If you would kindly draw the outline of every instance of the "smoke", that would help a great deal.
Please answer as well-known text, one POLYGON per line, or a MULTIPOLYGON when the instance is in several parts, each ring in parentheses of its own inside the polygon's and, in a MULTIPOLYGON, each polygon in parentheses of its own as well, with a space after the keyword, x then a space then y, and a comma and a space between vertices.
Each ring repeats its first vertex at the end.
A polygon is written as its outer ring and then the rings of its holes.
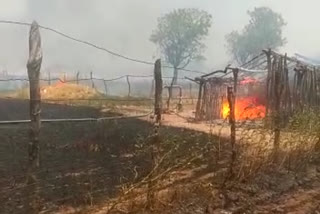
MULTIPOLYGON (((292 54, 296 52, 312 57, 320 56, 316 46, 320 33, 320 29, 315 26, 314 20, 318 20, 320 16, 317 10, 320 4, 317 0, 294 1, 288 0, 241 0, 229 0, 225 1, 215 0, 164 0, 160 1, 140 0, 57 0, 53 1, 33 0, 1 0, 0 5, 0 19, 20 20, 30 22, 35 19, 42 25, 51 27, 71 35, 107 48, 124 55, 153 62, 160 55, 155 46, 149 41, 149 37, 157 22, 157 18, 175 8, 194 7, 206 10, 213 15, 213 25, 209 37, 206 42, 208 48, 205 54, 207 60, 201 64, 192 65, 192 69, 208 72, 212 69, 219 69, 227 64, 229 58, 226 52, 224 36, 233 30, 240 30, 248 21, 247 11, 259 6, 268 6, 282 14, 287 23, 285 34, 289 43, 282 50, 292 54)), ((47 31, 41 30, 44 57, 43 61, 42 72, 52 71, 74 73, 78 71, 85 73, 92 71, 99 76, 107 78, 128 74, 137 75, 151 74, 153 67, 126 61, 115 57, 103 52, 66 39, 47 31)), ((0 31, 1 36, 0 45, 0 69, 7 69, 9 73, 25 73, 25 66, 28 55, 28 27, 6 25, 0 24, 0 31)), ((196 74, 184 73, 180 75, 196 76, 196 74)), ((168 76, 172 71, 167 71, 168 76)))

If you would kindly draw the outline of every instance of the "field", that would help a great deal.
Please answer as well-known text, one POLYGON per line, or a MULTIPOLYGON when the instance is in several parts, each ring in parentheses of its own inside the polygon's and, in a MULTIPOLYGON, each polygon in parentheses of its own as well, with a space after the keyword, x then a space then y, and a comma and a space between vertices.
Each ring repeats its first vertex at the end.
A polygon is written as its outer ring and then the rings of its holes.
MULTIPOLYGON (((218 128, 218 124, 188 123, 185 118, 174 115, 164 115, 163 124, 160 130, 161 148, 158 155, 160 158, 158 166, 152 166, 151 148, 153 129, 152 118, 148 117, 137 119, 120 119, 101 122, 55 123, 43 123, 40 136, 41 148, 41 167, 37 170, 37 184, 28 184, 25 177, 27 160, 28 124, 0 125, 0 213, 108 213, 149 213, 146 198, 149 183, 154 182, 153 191, 157 198, 153 205, 153 213, 286 213, 319 213, 320 191, 318 157, 313 150, 312 157, 304 161, 303 156, 293 155, 289 168, 286 161, 281 165, 263 164, 259 166, 251 165, 264 157, 259 153, 244 157, 247 153, 241 151, 246 144, 239 145, 238 150, 239 154, 234 169, 240 176, 226 179, 230 162, 230 146, 227 136, 213 131, 218 128), (151 177, 149 172, 155 172, 151 177)), ((91 107, 79 105, 43 104, 42 117, 47 119, 54 118, 71 118, 112 116, 121 114, 114 109, 125 109, 122 102, 112 104, 120 107, 104 111, 105 105, 91 107)), ((0 120, 28 119, 28 102, 24 100, 2 99, 0 103, 0 120)), ((286 152, 284 156, 292 153, 286 152)))

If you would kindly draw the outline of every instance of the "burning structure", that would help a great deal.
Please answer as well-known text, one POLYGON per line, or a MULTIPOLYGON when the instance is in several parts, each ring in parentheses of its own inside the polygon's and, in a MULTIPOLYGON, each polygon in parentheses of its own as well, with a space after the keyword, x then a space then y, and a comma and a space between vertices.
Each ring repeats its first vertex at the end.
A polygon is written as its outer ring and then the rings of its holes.
MULTIPOLYGON (((234 86, 234 82, 233 78, 210 77, 205 79, 201 79, 202 87, 200 94, 199 92, 200 99, 198 99, 197 108, 197 115, 198 119, 202 120, 223 119, 227 118, 229 114, 229 106, 226 93, 228 86, 234 86)), ((263 93, 264 86, 265 80, 259 80, 252 77, 244 77, 236 82, 237 86, 237 98, 235 102, 235 116, 237 120, 246 119, 253 119, 258 118, 265 117, 266 110, 265 103, 265 99, 263 93)))
POLYGON ((271 50, 265 50, 259 55, 255 57, 243 65, 238 67, 233 67, 229 65, 223 70, 218 70, 195 79, 194 81, 199 84, 199 89, 198 100, 196 108, 196 120, 203 120, 223 119, 228 117, 229 113, 229 106, 226 93, 228 87, 232 87, 234 92, 235 97, 234 101, 235 119, 240 120, 263 118, 271 114, 280 114, 285 117, 289 117, 294 112, 304 110, 311 107, 320 106, 320 68, 318 65, 307 63, 298 59, 277 53, 271 50))

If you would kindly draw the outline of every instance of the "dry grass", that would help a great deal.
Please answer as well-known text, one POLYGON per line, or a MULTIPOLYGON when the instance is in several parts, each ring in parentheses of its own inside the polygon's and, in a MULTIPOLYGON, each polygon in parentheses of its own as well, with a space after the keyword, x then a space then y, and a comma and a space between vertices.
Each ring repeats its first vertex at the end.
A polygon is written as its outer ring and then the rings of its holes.
MULTIPOLYGON (((63 174, 68 176, 63 177, 60 182, 49 183, 44 181, 43 189, 44 201, 48 213, 97 213, 151 213, 146 207, 148 191, 153 191, 156 198, 152 213, 186 213, 199 214, 205 213, 207 209, 214 210, 222 210, 238 213, 259 210, 260 204, 262 209, 274 209, 269 207, 264 208, 266 203, 272 203, 280 195, 304 188, 303 177, 309 177, 309 173, 318 159, 318 138, 314 128, 310 128, 310 124, 305 122, 298 128, 291 126, 281 131, 280 145, 278 152, 280 159, 274 160, 273 135, 271 131, 255 124, 251 126, 239 123, 237 131, 237 153, 233 177, 229 177, 223 189, 221 187, 226 178, 231 156, 229 141, 226 134, 221 132, 229 127, 225 122, 220 128, 216 125, 188 123, 179 118, 170 118, 178 122, 175 128, 165 121, 160 133, 162 141, 159 154, 160 160, 157 166, 152 169, 150 162, 150 138, 152 131, 152 124, 139 120, 115 121, 98 124, 69 124, 64 126, 56 125, 48 125, 43 128, 42 139, 46 144, 43 151, 46 156, 49 171, 44 174, 46 179, 60 174, 49 161, 55 162, 64 168, 63 174), (67 178, 71 174, 77 174, 69 183, 67 178), (213 129, 217 129, 221 136, 214 135, 213 129), (48 184, 53 185, 54 189, 48 192, 48 184), (151 188, 147 188, 150 181, 154 184, 151 188), (62 189, 56 192, 56 188, 62 189)), ((2 129, 2 142, 25 145, 27 134, 27 130, 2 129), (9 137, 16 132, 15 137, 9 137)), ((115 106, 123 109, 127 103, 112 101, 115 106)), ((2 144, 4 157, 8 155, 7 144, 2 144)), ((24 150, 9 157, 15 160, 24 150)), ((131 112, 135 110, 134 106, 127 106, 126 111, 131 112)), ((5 184, 11 177, 6 174, 5 184)), ((15 200, 19 199, 20 195, 15 195, 15 200)), ((67 95, 59 94, 59 98, 67 95)))
MULTIPOLYGON (((306 127, 303 134, 290 126, 282 130, 279 148, 276 152, 279 158, 275 159, 275 151, 273 145, 274 137, 272 131, 261 127, 253 129, 241 126, 237 133, 237 155, 233 176, 229 177, 222 190, 221 185, 226 179, 231 154, 229 145, 226 139, 218 144, 219 138, 214 137, 214 142, 208 143, 204 150, 193 146, 194 153, 188 153, 182 156, 168 156, 167 158, 173 160, 170 164, 161 166, 161 170, 156 176, 157 184, 153 187, 156 197, 153 213, 205 213, 209 205, 210 209, 241 213, 260 209, 265 211, 276 210, 276 205, 265 205, 284 193, 299 191, 306 192, 306 199, 310 198, 308 190, 304 191, 304 185, 311 182, 317 182, 317 175, 316 164, 319 159, 319 139, 311 129, 306 127), (190 163, 201 163, 198 165, 178 164, 182 161, 197 156, 190 163), (167 172, 164 177, 160 172, 167 172), (188 168, 181 167, 188 165, 188 168)), ((137 188, 130 187, 118 198, 114 199, 111 204, 116 202, 117 206, 112 206, 112 213, 151 213, 146 209, 148 187, 143 183, 138 183, 137 188)), ((301 210, 310 209, 317 210, 318 198, 313 198, 309 203, 308 209, 301 205, 301 210)), ((289 210, 293 209, 289 204, 282 206, 289 210)), ((304 204, 298 199, 293 203, 304 204)))
POLYGON ((42 99, 71 99, 89 99, 101 97, 101 94, 94 89, 90 88, 91 87, 81 85, 73 84, 61 84, 63 83, 55 85, 49 86, 45 86, 41 88, 41 91, 42 99))
MULTIPOLYGON (((62 84, 64 83, 59 83, 54 85, 41 87, 41 95, 42 99, 60 100, 77 99, 87 99, 98 98, 102 96, 98 91, 87 86, 68 83, 62 84)), ((7 92, 1 95, 3 96, 12 98, 23 99, 29 99, 29 89, 27 88, 23 88, 12 92, 7 92)))

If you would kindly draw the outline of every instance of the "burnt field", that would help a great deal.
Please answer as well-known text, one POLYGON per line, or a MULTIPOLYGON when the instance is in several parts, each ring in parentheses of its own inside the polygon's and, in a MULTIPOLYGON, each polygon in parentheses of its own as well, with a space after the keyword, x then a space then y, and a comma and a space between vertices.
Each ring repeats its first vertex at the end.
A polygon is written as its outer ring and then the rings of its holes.
MULTIPOLYGON (((150 143, 149 139, 153 129, 152 123, 146 120, 129 119, 100 122, 60 123, 43 123, 40 135, 41 148, 40 152, 41 166, 37 172, 37 184, 26 184, 26 169, 28 157, 29 128, 28 124, 14 125, 1 125, 0 130, 0 196, 0 207, 1 213, 30 213, 39 212, 50 213, 72 211, 76 212, 80 210, 85 213, 86 208, 98 205, 117 195, 121 190, 122 186, 137 182, 147 175, 151 170, 150 143)), ((43 104, 42 118, 71 118, 111 116, 116 115, 111 113, 100 113, 99 109, 87 107, 74 107, 65 105, 43 104)), ((13 120, 28 119, 28 102, 16 100, 1 100, 0 120, 13 120)), ((191 138, 189 134, 184 138, 185 131, 177 128, 163 128, 166 134, 164 139, 167 143, 167 150, 174 146, 173 141, 186 141, 184 151, 192 148, 192 142, 200 142, 194 145, 199 147, 199 143, 204 142, 205 134, 197 134, 190 131, 191 138)), ((182 149, 177 155, 182 155, 182 149)))
MULTIPOLYGON (((139 143, 140 138, 144 138, 149 135, 152 127, 148 122, 129 119, 124 122, 118 121, 112 121, 102 124, 94 122, 70 123, 57 123, 51 124, 43 123, 40 136, 41 148, 41 166, 37 173, 38 182, 37 186, 25 184, 25 176, 28 153, 28 136, 29 128, 28 124, 16 125, 4 125, 0 127, 0 168, 1 210, 7 213, 32 213, 30 202, 35 190, 39 195, 39 210, 52 210, 57 209, 56 205, 62 205, 66 206, 96 203, 101 195, 103 199, 114 195, 117 191, 117 186, 132 179, 135 174, 134 169, 139 172, 139 176, 143 176, 148 169, 148 158, 132 155, 135 151, 135 145, 139 143), (90 192, 97 192, 91 196, 90 192)), ((116 114, 102 114, 98 109, 87 107, 73 107, 65 105, 42 104, 42 117, 47 119, 66 118, 74 118, 111 116, 116 114)), ((0 105, 1 111, 0 120, 13 120, 28 119, 28 102, 16 100, 2 100, 0 105)))
MULTIPOLYGON (((153 191, 157 200, 154 204, 153 213, 203 213, 207 212, 254 213, 315 213, 319 208, 319 178, 318 155, 317 151, 298 148, 282 152, 281 164, 273 164, 267 155, 268 151, 263 145, 244 144, 240 133, 237 148, 237 155, 232 178, 228 173, 231 161, 231 151, 228 138, 212 135, 210 127, 204 124, 189 124, 184 121, 185 129, 169 123, 179 120, 173 116, 163 115, 163 125, 160 130, 161 141, 158 165, 154 166, 151 155, 153 127, 152 120, 147 117, 139 119, 124 119, 96 122, 43 123, 40 135, 41 148, 40 153, 41 167, 36 171, 37 182, 30 184, 26 182, 26 173, 28 156, 29 128, 28 124, 12 125, 0 125, 0 213, 102 213, 145 213, 149 213, 145 196, 149 191, 147 187, 150 182, 154 183, 153 191)), ((102 113, 101 109, 91 107, 50 104, 43 104, 42 118, 71 118, 113 116, 120 113, 102 113)), ((2 100, 0 116, 1 120, 28 119, 28 102, 16 100, 2 100)), ((295 141, 303 141, 307 146, 307 141, 304 137, 295 141)), ((258 134, 253 133, 249 138, 254 139, 258 134)))
MULTIPOLYGON (((93 117, 98 117, 102 114, 96 109, 88 107, 74 107, 67 105, 49 104, 43 103, 41 113, 42 117, 47 119, 68 118, 93 117)), ((11 120, 25 120, 30 119, 29 112, 29 100, 4 99, 0 99, 0 120, 10 121, 11 120)))

